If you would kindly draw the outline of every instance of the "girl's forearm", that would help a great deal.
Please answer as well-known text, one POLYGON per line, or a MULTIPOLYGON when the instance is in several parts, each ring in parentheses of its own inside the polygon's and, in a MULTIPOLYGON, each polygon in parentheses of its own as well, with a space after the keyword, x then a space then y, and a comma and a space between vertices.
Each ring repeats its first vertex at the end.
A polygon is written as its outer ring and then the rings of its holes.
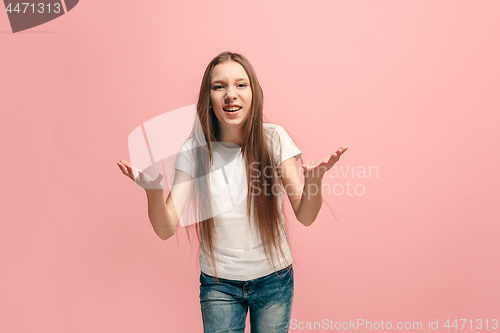
POLYGON ((170 238, 175 232, 177 224, 174 218, 169 214, 166 203, 164 197, 164 190, 152 190, 148 189, 146 192, 148 203, 148 215, 153 228, 158 236, 163 240, 170 238))
POLYGON ((306 226, 308 226, 312 224, 316 218, 322 205, 322 177, 305 177, 305 181, 302 195, 299 207, 296 216, 299 221, 306 226))

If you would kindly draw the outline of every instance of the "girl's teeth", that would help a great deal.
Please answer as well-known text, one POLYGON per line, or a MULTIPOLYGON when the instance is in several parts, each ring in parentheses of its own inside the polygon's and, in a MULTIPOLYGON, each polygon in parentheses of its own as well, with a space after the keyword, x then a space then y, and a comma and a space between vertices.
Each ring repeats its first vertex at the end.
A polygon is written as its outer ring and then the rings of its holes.
POLYGON ((224 109, 224 111, 233 112, 238 110, 242 107, 238 108, 234 108, 228 109, 224 109))

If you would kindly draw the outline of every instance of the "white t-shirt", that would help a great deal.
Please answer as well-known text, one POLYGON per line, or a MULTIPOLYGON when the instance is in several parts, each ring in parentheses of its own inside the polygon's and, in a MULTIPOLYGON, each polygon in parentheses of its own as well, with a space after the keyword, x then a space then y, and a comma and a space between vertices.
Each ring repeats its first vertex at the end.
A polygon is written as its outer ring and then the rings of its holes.
MULTIPOLYGON (((218 143, 213 145, 213 163, 210 174, 210 189, 214 202, 213 212, 215 230, 217 235, 215 245, 217 274, 219 278, 234 280, 245 281, 262 277, 274 272, 272 265, 267 260, 253 215, 253 209, 250 219, 252 224, 248 224, 247 207, 247 197, 248 193, 245 161, 241 153, 241 147, 234 145, 233 149, 224 144, 218 143)), ((280 164, 293 156, 297 161, 302 154, 283 127, 274 124, 264 123, 264 129, 268 140, 268 144, 272 142, 276 166, 280 164)), ((185 141, 177 158, 175 168, 190 174, 194 179, 195 171, 195 164, 193 156, 187 152, 194 148, 194 140, 191 138, 185 141)), ((276 271, 285 268, 291 264, 293 260, 291 250, 285 235, 282 235, 282 247, 285 257, 275 259, 276 271)), ((204 251, 200 250, 199 260, 201 272, 212 276, 204 251)), ((283 215, 281 209, 282 197, 281 184, 277 192, 279 212, 284 223, 283 215)))

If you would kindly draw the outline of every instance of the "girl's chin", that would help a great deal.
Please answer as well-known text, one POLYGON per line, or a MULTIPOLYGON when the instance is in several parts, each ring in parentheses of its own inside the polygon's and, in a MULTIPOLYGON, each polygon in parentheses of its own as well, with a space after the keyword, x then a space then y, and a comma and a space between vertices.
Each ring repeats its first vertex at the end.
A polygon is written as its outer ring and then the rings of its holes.
POLYGON ((245 120, 243 116, 245 115, 240 112, 243 110, 239 110, 239 111, 232 113, 226 112, 218 117, 218 120, 224 122, 228 122, 232 123, 237 122, 242 122, 245 120))

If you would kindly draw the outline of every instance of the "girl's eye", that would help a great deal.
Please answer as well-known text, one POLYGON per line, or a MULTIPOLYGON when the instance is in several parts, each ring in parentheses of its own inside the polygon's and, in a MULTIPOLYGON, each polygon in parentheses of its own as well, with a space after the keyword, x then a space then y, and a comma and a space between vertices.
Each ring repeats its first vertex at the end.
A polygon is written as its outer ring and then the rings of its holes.
MULTIPOLYGON (((217 90, 222 88, 222 86, 220 85, 215 85, 214 87, 213 85, 213 90, 217 90)), ((236 86, 240 87, 245 87, 248 85, 245 83, 241 83, 236 86)))

